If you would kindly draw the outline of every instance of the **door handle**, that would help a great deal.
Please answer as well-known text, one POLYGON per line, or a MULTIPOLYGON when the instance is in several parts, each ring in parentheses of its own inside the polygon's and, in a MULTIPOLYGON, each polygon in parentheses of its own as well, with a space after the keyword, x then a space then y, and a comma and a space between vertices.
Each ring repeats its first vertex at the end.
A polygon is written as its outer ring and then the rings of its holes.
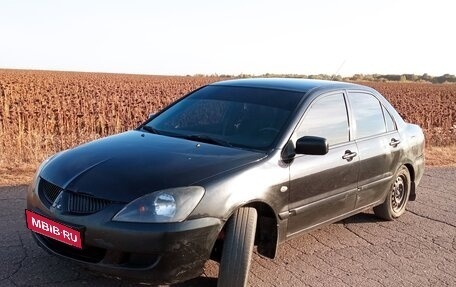
POLYGON ((346 150, 344 156, 343 154, 342 159, 346 159, 344 160, 351 161, 355 156, 356 158, 357 154, 356 152, 351 152, 350 150, 346 150))
POLYGON ((390 146, 395 147, 400 144, 401 141, 399 140, 394 139, 396 138, 392 138, 389 144, 390 146))

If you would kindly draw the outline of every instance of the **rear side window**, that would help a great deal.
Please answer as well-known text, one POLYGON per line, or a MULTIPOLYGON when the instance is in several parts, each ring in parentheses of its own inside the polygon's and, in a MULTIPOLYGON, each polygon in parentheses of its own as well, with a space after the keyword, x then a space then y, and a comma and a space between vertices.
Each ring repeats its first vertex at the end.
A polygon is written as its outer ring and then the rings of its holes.
POLYGON ((379 101, 373 96, 369 94, 359 93, 349 93, 349 100, 352 111, 356 125, 356 129, 355 136, 357 139, 361 138, 375 135, 380 134, 386 132, 385 122, 383 114, 382 107, 379 101))
POLYGON ((386 126, 388 132, 396 130, 396 125, 392 117, 388 111, 387 111, 385 107, 383 107, 383 112, 385 120, 386 126))
POLYGON ((343 94, 341 93, 321 97, 312 104, 306 113, 302 123, 297 133, 298 138, 305 136, 317 136, 326 138, 329 144, 332 145, 349 141, 349 129, 346 105, 343 94))

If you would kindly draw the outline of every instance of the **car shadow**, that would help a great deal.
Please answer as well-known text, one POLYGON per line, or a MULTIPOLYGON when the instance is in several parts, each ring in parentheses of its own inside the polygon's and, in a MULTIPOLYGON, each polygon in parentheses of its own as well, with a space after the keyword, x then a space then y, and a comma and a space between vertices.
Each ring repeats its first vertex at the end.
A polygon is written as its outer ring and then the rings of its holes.
POLYGON ((169 285, 171 287, 212 287, 217 285, 217 278, 203 277, 197 277, 199 278, 192 279, 188 281, 180 283, 169 285))
POLYGON ((82 265, 68 260, 65 260, 66 264, 67 264, 71 267, 75 267, 88 275, 84 280, 86 282, 90 282, 96 278, 97 283, 92 286, 100 284, 104 286, 112 286, 135 287, 145 286, 152 287, 210 287, 217 286, 217 278, 207 276, 203 274, 199 277, 182 282, 171 284, 159 284, 159 285, 145 281, 128 278, 123 278, 91 270, 82 265))
POLYGON ((382 222, 386 220, 379 218, 372 213, 367 212, 363 212, 352 216, 342 220, 335 223, 333 224, 356 224, 371 223, 382 222))

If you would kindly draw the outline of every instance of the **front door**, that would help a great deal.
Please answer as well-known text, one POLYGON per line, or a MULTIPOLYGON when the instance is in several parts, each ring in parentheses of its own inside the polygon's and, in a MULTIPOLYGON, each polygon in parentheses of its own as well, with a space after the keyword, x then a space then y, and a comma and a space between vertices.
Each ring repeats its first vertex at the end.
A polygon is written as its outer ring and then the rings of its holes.
POLYGON ((302 121, 292 138, 293 142, 303 136, 317 136, 327 138, 329 145, 329 152, 325 155, 297 155, 290 165, 290 200, 289 209, 290 215, 288 223, 288 235, 291 236, 302 231, 307 230, 337 218, 352 211, 355 205, 359 167, 359 158, 356 144, 350 140, 346 101, 344 93, 340 92, 318 96, 306 111, 302 121))

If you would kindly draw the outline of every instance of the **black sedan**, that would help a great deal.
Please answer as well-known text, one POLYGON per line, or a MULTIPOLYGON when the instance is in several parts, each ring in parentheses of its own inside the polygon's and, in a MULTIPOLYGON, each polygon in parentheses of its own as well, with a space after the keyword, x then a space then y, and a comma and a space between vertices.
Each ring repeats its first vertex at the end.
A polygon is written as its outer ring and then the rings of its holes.
POLYGON ((183 281, 200 275, 207 260, 212 259, 220 262, 218 286, 245 286, 247 281, 252 250, 256 245, 260 254, 274 259, 278 244, 292 237, 372 208, 378 217, 392 221, 404 213, 407 202, 416 198, 415 190, 422 177, 424 169, 424 137, 420 127, 405 122, 383 96, 371 88, 349 83, 295 79, 244 79, 218 82, 199 88, 156 114, 134 130, 107 137, 58 153, 42 163, 28 191, 26 215, 27 225, 39 245, 50 253, 82 263, 94 270, 120 277, 134 278, 157 284, 183 281))

